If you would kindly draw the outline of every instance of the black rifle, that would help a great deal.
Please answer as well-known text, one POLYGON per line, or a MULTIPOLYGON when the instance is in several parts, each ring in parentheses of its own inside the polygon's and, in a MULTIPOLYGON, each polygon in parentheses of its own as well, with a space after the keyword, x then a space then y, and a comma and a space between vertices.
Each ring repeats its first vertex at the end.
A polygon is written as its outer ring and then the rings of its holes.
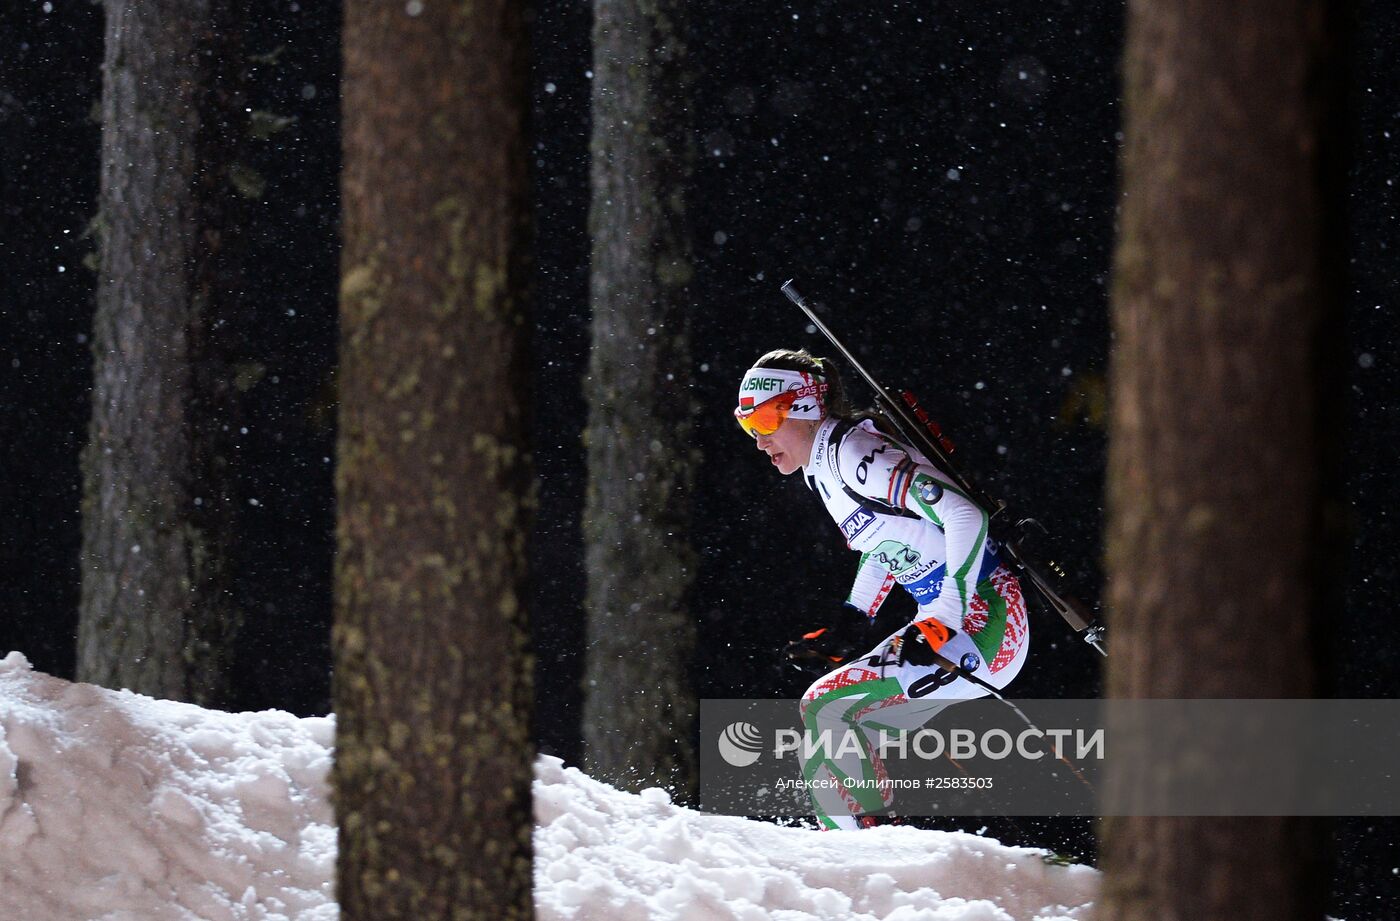
POLYGON ((789 280, 780 289, 808 318, 842 355, 874 391, 881 411, 908 443, 924 454, 988 515, 995 532, 1004 531, 1008 521, 1015 521, 1011 535, 998 534, 998 540, 1012 566, 1036 588, 1049 605, 1088 643, 1106 657, 1105 629, 1082 602, 1065 591, 1066 573, 1054 560, 1039 561, 1030 557, 1026 545, 1034 532, 1047 533, 1042 524, 1031 518, 1016 519, 1005 502, 993 499, 960 471, 950 458, 953 447, 910 390, 902 391, 898 398, 881 386, 819 318, 789 280))

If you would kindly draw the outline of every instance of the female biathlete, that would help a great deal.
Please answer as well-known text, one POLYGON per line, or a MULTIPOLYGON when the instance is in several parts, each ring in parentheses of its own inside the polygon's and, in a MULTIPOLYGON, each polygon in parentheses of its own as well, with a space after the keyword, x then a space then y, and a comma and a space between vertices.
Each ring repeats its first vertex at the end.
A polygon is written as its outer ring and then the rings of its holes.
POLYGON ((988 537, 988 516, 921 453, 878 429, 872 416, 852 413, 834 367, 804 351, 776 350, 763 355, 742 378, 735 417, 783 476, 799 471, 860 557, 851 594, 831 624, 807 634, 789 648, 789 654, 836 666, 806 690, 800 706, 804 725, 815 745, 802 762, 818 821, 825 828, 856 828, 875 823, 892 805, 892 793, 876 749, 880 733, 916 729, 952 702, 986 695, 986 689, 937 665, 933 652, 1000 690, 1016 676, 1026 659, 1029 638, 1025 604, 1017 578, 1000 562, 997 545, 988 537), (862 643, 882 603, 897 582, 919 605, 913 622, 875 643, 862 643), (846 729, 853 729, 861 747, 840 743, 846 729))

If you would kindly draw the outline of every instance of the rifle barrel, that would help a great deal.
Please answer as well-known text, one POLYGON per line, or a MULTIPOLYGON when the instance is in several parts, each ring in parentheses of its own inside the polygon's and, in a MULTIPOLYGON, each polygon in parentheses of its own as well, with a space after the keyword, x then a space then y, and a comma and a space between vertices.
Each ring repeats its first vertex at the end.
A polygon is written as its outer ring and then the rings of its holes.
POLYGON ((793 280, 790 279, 782 285, 781 290, 809 319, 826 338, 840 351, 842 355, 857 371, 878 396, 886 401, 893 402, 874 378, 860 363, 855 357, 827 327, 809 306, 803 296, 796 290, 793 280))

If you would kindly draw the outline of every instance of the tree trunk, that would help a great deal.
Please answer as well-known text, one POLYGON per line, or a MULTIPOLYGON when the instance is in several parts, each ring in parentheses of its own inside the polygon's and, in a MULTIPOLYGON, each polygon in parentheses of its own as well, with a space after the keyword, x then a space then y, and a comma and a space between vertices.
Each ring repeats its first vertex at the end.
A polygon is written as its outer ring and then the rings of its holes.
POLYGON ((243 224, 236 178, 245 122, 241 100, 242 51, 236 21, 223 0, 129 2, 107 0, 100 205, 101 256, 93 339, 93 411, 84 459, 82 587, 77 678, 161 697, 218 705, 227 697, 232 644, 241 619, 230 594, 230 554, 240 504, 230 471, 239 421, 229 333, 240 309, 237 231, 243 224))
MULTIPOLYGON (((1222 4, 1199 0, 1136 0, 1130 3, 1125 78, 1124 205, 1115 267, 1108 540, 1111 621, 1110 696, 1124 698, 1311 697, 1326 689, 1324 617, 1339 603, 1336 516, 1336 330, 1340 322, 1340 215, 1338 18, 1325 0, 1259 0, 1222 4)), ((1326 882, 1321 824, 1297 818, 1120 818, 1105 820, 1102 831, 1106 883, 1102 919, 1320 919, 1326 882)))
POLYGON ((693 446, 688 284, 694 272, 685 204, 693 161, 683 29, 685 1, 595 0, 592 151, 591 266, 592 350, 585 389, 590 409, 586 439, 589 482, 584 517, 587 587, 588 642, 583 720, 587 771, 624 788, 664 785, 686 798, 695 788, 696 757, 691 739, 696 715, 690 668, 696 633, 687 602, 696 562, 690 542, 691 494, 698 454, 693 446))
POLYGON ((345 18, 343 228, 334 701, 339 726, 334 781, 340 831, 338 894, 345 921, 530 918, 531 914, 531 660, 525 643, 526 544, 531 481, 528 451, 528 326, 525 279, 528 214, 525 124, 529 101, 523 5, 505 0, 461 4, 349 1, 345 18))

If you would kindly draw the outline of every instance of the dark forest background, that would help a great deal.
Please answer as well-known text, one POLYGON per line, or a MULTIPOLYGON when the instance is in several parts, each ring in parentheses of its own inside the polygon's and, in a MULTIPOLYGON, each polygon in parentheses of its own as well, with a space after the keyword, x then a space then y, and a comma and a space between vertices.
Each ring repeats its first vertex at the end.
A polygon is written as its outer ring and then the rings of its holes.
MULTIPOLYGON (((777 668, 777 649, 844 597, 855 562, 796 480, 778 479, 730 418, 737 376, 761 353, 779 345, 828 350, 777 291, 789 276, 828 308, 828 321, 886 385, 914 387, 958 445, 958 455, 994 495, 1010 496, 1050 526, 1058 553, 1083 585, 1096 586, 1101 546, 1108 271, 1113 238, 1122 8, 1119 3, 982 3, 772 4, 743 10, 703 1, 691 5, 697 164, 690 216, 696 239, 693 346, 699 468, 693 539, 702 560, 692 603, 700 635, 694 676, 700 697, 795 697, 809 679, 777 668)), ((255 9, 248 106, 296 120, 257 147, 252 167, 265 181, 246 243, 257 270, 245 279, 258 319, 246 336, 257 376, 238 453, 255 538, 238 547, 236 600, 247 615, 237 706, 319 714, 329 709, 339 141, 339 3, 262 2, 255 9)), ((102 11, 95 4, 8 2, 0 18, 0 650, 21 649, 41 670, 71 678, 77 620, 80 474, 89 405, 95 202, 97 186, 102 11)), ((535 455, 542 500, 532 548, 539 747, 575 763, 579 753, 583 556, 579 522, 585 487, 582 379, 588 359, 589 4, 543 1, 533 22, 536 216, 535 455)), ((1400 131, 1400 12, 1380 2, 1361 2, 1355 46, 1350 201, 1351 296, 1344 322, 1348 338, 1347 477, 1353 541, 1333 648, 1341 696, 1396 696, 1400 623, 1394 615, 1397 481, 1390 455, 1400 437, 1394 324, 1396 131, 1400 131)), ((1332 912, 1345 918, 1384 917, 1400 900, 1393 868, 1394 822, 1341 821, 1332 912)), ((1033 619, 1033 654, 1014 689, 1020 697, 1096 695, 1100 663, 1042 610, 1033 619)))

